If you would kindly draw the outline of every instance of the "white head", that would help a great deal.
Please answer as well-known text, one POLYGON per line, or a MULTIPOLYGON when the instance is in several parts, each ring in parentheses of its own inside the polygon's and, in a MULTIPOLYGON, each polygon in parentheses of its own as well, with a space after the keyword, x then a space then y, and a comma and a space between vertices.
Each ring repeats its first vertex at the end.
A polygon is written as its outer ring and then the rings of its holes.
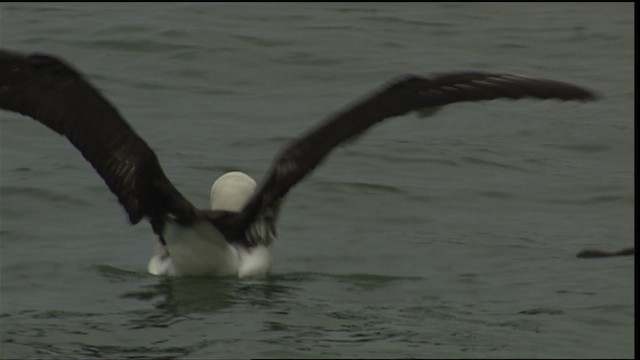
POLYGON ((212 209, 239 212, 254 193, 256 186, 256 182, 249 176, 242 172, 234 171, 226 173, 218 178, 212 185, 210 197, 212 209))

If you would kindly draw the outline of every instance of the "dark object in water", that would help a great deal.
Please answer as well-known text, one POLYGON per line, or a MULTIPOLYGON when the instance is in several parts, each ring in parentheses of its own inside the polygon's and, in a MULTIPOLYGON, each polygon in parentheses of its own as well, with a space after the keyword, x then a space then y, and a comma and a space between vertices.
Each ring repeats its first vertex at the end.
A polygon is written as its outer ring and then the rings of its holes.
POLYGON ((634 247, 630 248, 626 248, 616 252, 608 252, 600 250, 595 250, 591 249, 582 251, 576 255, 579 258, 601 258, 619 256, 634 255, 634 247))

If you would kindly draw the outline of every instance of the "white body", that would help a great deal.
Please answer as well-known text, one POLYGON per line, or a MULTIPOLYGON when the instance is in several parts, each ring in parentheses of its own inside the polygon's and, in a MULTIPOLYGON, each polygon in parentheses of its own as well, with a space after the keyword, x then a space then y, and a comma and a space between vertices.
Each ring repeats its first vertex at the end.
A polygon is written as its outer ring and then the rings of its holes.
MULTIPOLYGON (((223 235, 209 222, 205 220, 186 226, 182 226, 168 219, 162 232, 167 246, 159 244, 155 254, 149 261, 148 270, 151 274, 158 275, 181 276, 237 276, 241 278, 254 278, 265 277, 271 269, 271 257, 268 248, 263 245, 248 248, 227 242, 223 235)), ((213 184, 211 192, 211 203, 214 210, 239 211, 253 193, 256 186, 255 181, 245 174, 240 172, 231 172, 223 175, 213 184)))

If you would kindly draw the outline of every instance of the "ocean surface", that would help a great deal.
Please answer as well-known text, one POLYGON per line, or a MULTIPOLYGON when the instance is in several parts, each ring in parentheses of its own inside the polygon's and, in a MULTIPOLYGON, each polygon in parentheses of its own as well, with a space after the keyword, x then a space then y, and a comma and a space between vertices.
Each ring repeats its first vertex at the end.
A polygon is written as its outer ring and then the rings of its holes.
POLYGON ((634 243, 634 5, 630 3, 519 3, 515 4, 437 3, 160 4, 2 3, 0 7, 0 45, 10 49, 51 53, 63 57, 80 69, 114 104, 156 152, 169 178, 196 206, 207 207, 211 182, 227 170, 242 170, 260 180, 279 150, 302 132, 399 75, 464 70, 507 72, 569 81, 597 90, 604 99, 590 103, 525 100, 455 104, 426 119, 410 115, 380 123, 356 141, 333 152, 327 161, 288 195, 281 214, 272 275, 263 281, 242 281, 231 278, 163 278, 145 273, 156 240, 147 223, 129 226, 123 209, 93 169, 66 140, 28 117, 1 111, 0 352, 1 359, 292 358, 621 358, 634 356, 634 257, 587 260, 574 256, 583 249, 620 250, 634 243))

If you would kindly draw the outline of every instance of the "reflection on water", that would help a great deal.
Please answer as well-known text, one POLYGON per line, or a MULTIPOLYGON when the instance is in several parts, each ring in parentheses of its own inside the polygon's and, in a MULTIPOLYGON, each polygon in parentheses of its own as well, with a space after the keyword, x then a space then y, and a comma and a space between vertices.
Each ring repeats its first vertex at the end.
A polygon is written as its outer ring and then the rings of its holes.
MULTIPOLYGON (((270 278, 263 280, 240 281, 236 278, 161 278, 156 284, 148 285, 139 291, 128 292, 122 295, 123 298, 132 298, 152 303, 155 308, 162 311, 169 321, 174 318, 195 313, 210 313, 218 311, 223 311, 227 308, 242 304, 249 306, 269 306, 285 297, 296 288, 287 285, 283 285, 281 280, 270 278)), ((153 322, 149 325, 157 326, 153 322)), ((140 326, 146 326, 142 322, 140 326)))
MULTIPOLYGON (((236 306, 261 307, 267 308, 276 307, 278 303, 283 303, 298 297, 296 293, 300 291, 300 286, 319 281, 329 280, 362 291, 367 291, 384 288, 395 282, 418 281, 423 280, 418 277, 407 277, 361 274, 354 274, 342 275, 298 272, 290 274, 276 274, 260 280, 239 280, 234 277, 221 277, 217 278, 197 277, 174 278, 170 277, 159 277, 156 283, 142 286, 140 290, 126 292, 120 297, 139 300, 152 303, 154 308, 162 311, 162 315, 154 314, 152 319, 138 319, 139 327, 154 326, 169 326, 171 322, 180 317, 196 313, 212 313, 236 306)), ((136 277, 145 276, 138 273, 129 272, 103 265, 100 269, 101 274, 110 279, 116 278, 123 280, 128 276, 136 277)))

